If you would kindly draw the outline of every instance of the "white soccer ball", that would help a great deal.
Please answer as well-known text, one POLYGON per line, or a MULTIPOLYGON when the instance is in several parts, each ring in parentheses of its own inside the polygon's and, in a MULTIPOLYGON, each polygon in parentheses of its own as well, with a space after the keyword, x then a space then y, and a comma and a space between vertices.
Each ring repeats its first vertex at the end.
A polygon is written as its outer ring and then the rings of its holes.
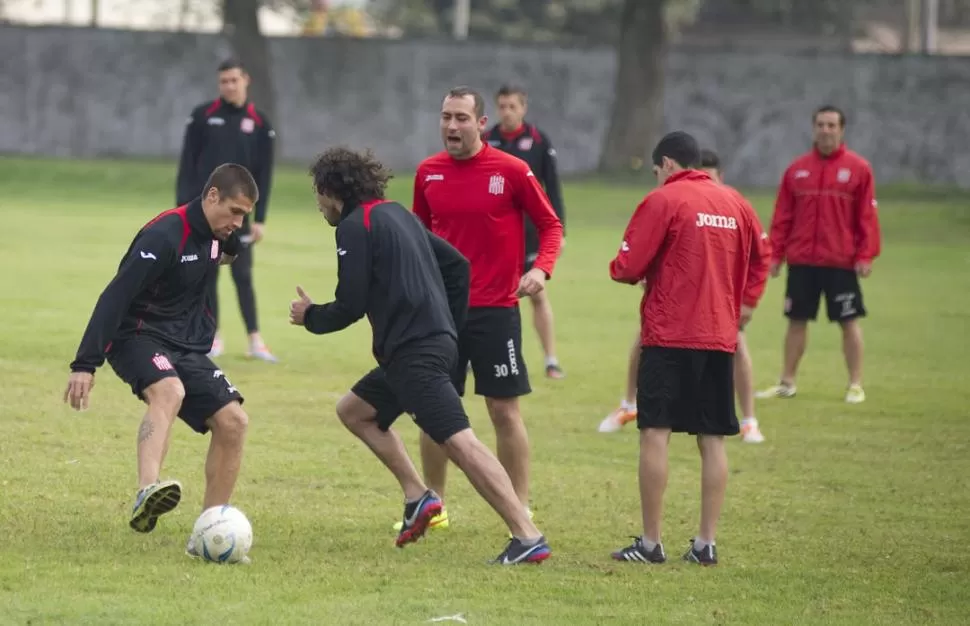
POLYGON ((204 560, 217 563, 237 563, 244 560, 252 546, 253 534, 250 522, 240 510, 230 505, 222 505, 208 508, 200 516, 193 527, 193 534, 196 550, 204 560))

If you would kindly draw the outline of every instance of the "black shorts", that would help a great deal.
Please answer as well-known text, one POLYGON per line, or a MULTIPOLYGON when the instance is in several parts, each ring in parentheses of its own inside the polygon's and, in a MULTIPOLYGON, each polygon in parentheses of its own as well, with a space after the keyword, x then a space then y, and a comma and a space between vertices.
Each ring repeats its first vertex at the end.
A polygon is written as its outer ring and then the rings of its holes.
POLYGON ((785 314, 789 319, 801 321, 816 320, 821 295, 824 291, 828 318, 832 322, 842 322, 866 316, 861 288, 857 274, 852 270, 838 268, 794 265, 788 267, 785 303, 785 314))
POLYGON ((467 320, 459 335, 459 351, 457 367, 454 373, 454 384, 460 396, 464 396, 469 362, 475 378, 475 394, 489 398, 513 398, 529 394, 531 390, 527 369, 522 352, 521 320, 519 306, 511 307, 478 307, 469 309, 467 320))
POLYGON ((639 429, 660 428, 697 435, 729 436, 739 434, 739 424, 736 414, 734 398, 733 354, 727 352, 657 347, 644 347, 639 362, 637 400, 639 429))
POLYGON ((165 378, 176 377, 180 379, 185 389, 185 395, 178 416, 195 431, 201 434, 208 432, 207 420, 225 406, 235 401, 243 404, 244 398, 218 367, 204 354, 178 351, 163 346, 157 341, 147 337, 136 337, 113 344, 107 356, 107 361, 120 379, 129 385, 135 395, 144 400, 143 391, 151 385, 165 378))
POLYGON ((458 348, 452 337, 444 334, 412 342, 402 348, 386 366, 375 368, 358 381, 352 388, 352 392, 377 410, 377 424, 381 430, 387 431, 400 415, 406 412, 412 415, 416 424, 438 444, 442 444, 455 434, 470 427, 470 422, 452 382, 452 374, 457 360, 458 348))

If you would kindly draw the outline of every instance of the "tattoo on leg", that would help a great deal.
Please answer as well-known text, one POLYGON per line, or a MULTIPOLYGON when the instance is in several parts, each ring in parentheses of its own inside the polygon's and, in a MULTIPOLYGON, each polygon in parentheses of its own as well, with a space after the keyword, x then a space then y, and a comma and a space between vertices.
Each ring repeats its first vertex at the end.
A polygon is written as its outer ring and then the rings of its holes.
POLYGON ((146 418, 142 422, 139 429, 138 436, 138 444, 148 440, 152 435, 154 431, 154 426, 150 419, 146 418))

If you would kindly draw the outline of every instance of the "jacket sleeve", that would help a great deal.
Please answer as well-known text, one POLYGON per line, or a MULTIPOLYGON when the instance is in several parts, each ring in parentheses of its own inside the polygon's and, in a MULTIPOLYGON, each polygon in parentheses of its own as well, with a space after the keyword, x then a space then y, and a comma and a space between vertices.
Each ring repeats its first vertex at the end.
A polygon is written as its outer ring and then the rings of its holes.
POLYGON ((881 253, 881 235, 874 189, 874 178, 871 168, 867 168, 864 173, 862 183, 857 192, 856 205, 855 241, 856 250, 855 262, 863 262, 870 263, 881 253))
POLYGON ((742 294, 742 304, 752 308, 757 306, 764 292, 771 265, 771 246, 768 234, 764 230, 756 211, 747 201, 742 199, 745 210, 748 214, 750 219, 748 233, 750 240, 750 253, 744 290, 742 294))
POLYGON ((785 260, 788 240, 791 232, 794 217, 793 212, 794 196, 789 184, 788 170, 786 170, 779 186, 770 228, 770 243, 773 263, 780 263, 785 260))
MULTIPOLYGON (((531 219, 538 233, 539 243, 538 255, 532 267, 543 270, 547 277, 551 277, 562 246, 563 229, 562 224, 553 209, 546 194, 535 175, 524 161, 519 161, 515 170, 514 187, 515 199, 518 206, 531 219)), ((511 242, 511 245, 522 246, 521 242, 511 242)))
POLYGON ((654 195, 648 195, 637 207, 625 231, 618 254, 611 262, 609 267, 612 280, 624 283, 635 284, 643 280, 666 238, 670 219, 663 200, 654 195))
POLYGON ((134 298, 155 281, 175 262, 176 246, 163 231, 151 230, 144 233, 134 241, 115 276, 99 297, 82 338, 74 360, 69 367, 73 371, 94 372, 105 361, 105 351, 113 339, 134 298))
POLYGON ((254 222, 259 223, 264 223, 266 219, 267 208, 270 195, 273 172, 275 161, 275 143, 276 132, 266 117, 261 113, 263 124, 260 129, 257 146, 258 151, 256 168, 252 173, 258 189, 259 197, 254 209, 254 222))
POLYGON ((457 331, 461 331, 466 321, 469 304, 470 274, 470 263, 461 253, 444 239, 426 230, 431 246, 436 258, 446 291, 450 310, 457 331))
POLYGON ((432 230, 432 217, 430 208, 425 197, 422 183, 422 172, 420 166, 414 177, 412 210, 415 214, 428 230, 432 230))
POLYGON ((196 110, 192 112, 186 123, 183 139, 182 150, 177 173, 176 204, 181 205, 188 203, 200 194, 202 186, 197 179, 198 159, 203 148, 204 138, 204 122, 200 111, 196 110))
POLYGON ((303 326, 313 334, 323 334, 335 332, 346 328, 366 315, 371 271, 371 254, 369 238, 363 224, 348 220, 337 226, 336 238, 338 261, 338 283, 336 288, 334 301, 320 305, 311 305, 306 312, 303 326))
POLYGON ((562 195, 562 189, 558 171, 558 162, 556 151, 545 134, 541 134, 543 141, 542 168, 540 176, 550 202, 563 227, 563 232, 565 235, 565 210, 562 195))

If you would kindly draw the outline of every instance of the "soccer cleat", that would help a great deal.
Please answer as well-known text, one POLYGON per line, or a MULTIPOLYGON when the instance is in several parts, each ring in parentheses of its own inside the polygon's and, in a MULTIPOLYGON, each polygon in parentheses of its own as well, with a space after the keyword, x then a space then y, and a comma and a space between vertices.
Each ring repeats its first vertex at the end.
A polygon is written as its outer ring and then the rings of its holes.
POLYGON ((551 379, 564 379, 566 375, 563 368, 557 363, 546 365, 545 372, 547 377, 551 379))
POLYGON ((765 439, 760 430, 758 422, 755 418, 748 418, 743 420, 740 426, 740 433, 743 441, 747 443, 762 443, 765 439))
MULTIPOLYGON (((440 514, 434 516, 428 525, 428 530, 443 530, 449 528, 449 519, 447 511, 442 507, 440 514)), ((393 525, 393 529, 399 532, 403 527, 403 521, 398 521, 393 525)))
POLYGON ((503 552, 495 559, 490 563, 501 565, 514 565, 522 563, 540 563, 551 556, 551 548, 542 535, 535 544, 525 545, 519 538, 512 538, 503 552))
POLYGON ((246 354, 247 358, 252 358, 270 363, 277 363, 278 359, 273 355, 265 344, 259 343, 261 344, 252 344, 249 350, 246 354))
POLYGON ((845 402, 852 404, 857 404, 865 401, 865 393, 861 385, 855 384, 851 384, 848 389, 845 398, 845 402))
POLYGON ((695 539, 691 539, 690 543, 690 547, 683 557, 683 560, 692 563, 699 564, 705 566, 710 566, 717 565, 718 561, 715 544, 708 544, 699 551, 694 549, 694 545, 695 539))
POLYGON ((644 546, 642 537, 634 537, 634 544, 612 553, 612 558, 617 561, 640 562, 658 564, 666 562, 666 556, 661 543, 656 544, 652 551, 648 552, 644 546))
POLYGON ((610 433, 619 431, 628 423, 637 420, 637 411, 635 407, 631 407, 622 405, 606 416, 599 425, 598 431, 602 433, 610 433))
POLYGON ((757 392, 754 396, 758 399, 785 398, 793 398, 796 394, 796 385, 784 382, 780 382, 780 383, 761 391, 757 392))
POLYGON ((129 524, 131 528, 138 532, 147 533, 153 531, 157 523, 158 517, 175 509, 180 502, 181 494, 181 486, 179 482, 174 480, 157 482, 142 489, 138 492, 129 524))
POLYGON ((417 541, 424 535, 433 518, 442 512, 442 503, 439 497, 429 489, 417 502, 406 504, 401 528, 396 541, 396 546, 400 548, 409 543, 417 541))

